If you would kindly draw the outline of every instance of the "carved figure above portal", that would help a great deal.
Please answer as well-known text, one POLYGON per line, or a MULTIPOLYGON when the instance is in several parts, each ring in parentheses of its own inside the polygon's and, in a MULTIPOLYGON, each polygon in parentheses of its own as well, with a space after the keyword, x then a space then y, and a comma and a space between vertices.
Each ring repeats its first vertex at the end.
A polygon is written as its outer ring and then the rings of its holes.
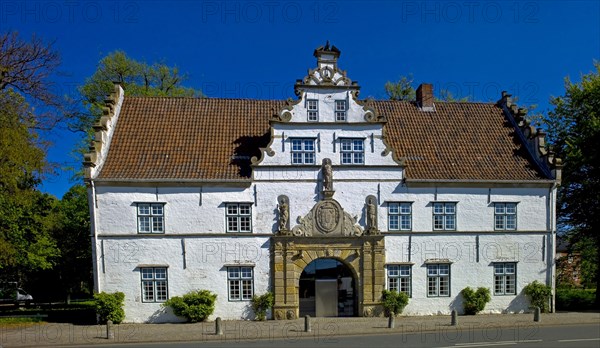
POLYGON ((376 196, 370 195, 365 199, 366 207, 366 228, 367 234, 371 235, 375 235, 381 233, 378 229, 377 216, 377 201, 376 196))
POLYGON ((331 198, 334 192, 333 187, 333 180, 332 163, 329 158, 325 158, 322 162, 322 170, 323 188, 324 198, 331 198))
POLYGON ((278 198, 279 222, 278 220, 279 230, 279 234, 286 235, 290 234, 289 225, 289 198, 284 195, 280 195, 278 198))

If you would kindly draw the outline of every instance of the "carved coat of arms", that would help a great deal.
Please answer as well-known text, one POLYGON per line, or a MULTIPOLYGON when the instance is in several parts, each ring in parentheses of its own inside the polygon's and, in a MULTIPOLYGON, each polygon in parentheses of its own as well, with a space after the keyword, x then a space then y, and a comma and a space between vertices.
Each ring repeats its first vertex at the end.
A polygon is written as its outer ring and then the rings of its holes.
POLYGON ((317 225, 320 230, 325 233, 329 233, 335 230, 339 223, 340 219, 340 212, 338 207, 333 203, 329 201, 325 201, 318 206, 316 210, 316 219, 317 225))

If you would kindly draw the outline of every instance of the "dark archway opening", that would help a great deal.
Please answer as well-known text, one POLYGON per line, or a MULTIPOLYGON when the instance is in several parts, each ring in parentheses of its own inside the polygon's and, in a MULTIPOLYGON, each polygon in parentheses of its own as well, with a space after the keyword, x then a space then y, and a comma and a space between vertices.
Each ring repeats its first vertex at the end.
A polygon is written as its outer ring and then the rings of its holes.
POLYGON ((348 317, 357 316, 357 292, 355 286, 355 279, 349 267, 343 263, 333 258, 320 258, 313 261, 306 266, 301 275, 299 282, 299 315, 303 316, 307 315, 325 317, 329 316, 344 317, 348 317))

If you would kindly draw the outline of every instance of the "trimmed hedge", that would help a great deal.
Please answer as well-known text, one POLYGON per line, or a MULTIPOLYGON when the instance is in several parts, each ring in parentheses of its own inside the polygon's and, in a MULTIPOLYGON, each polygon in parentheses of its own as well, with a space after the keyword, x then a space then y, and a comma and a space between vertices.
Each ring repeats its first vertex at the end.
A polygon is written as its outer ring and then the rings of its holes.
POLYGON ((583 310, 590 309, 594 308, 596 290, 592 289, 561 288, 557 288, 556 291, 556 306, 558 310, 583 310))
POLYGON ((100 323, 105 323, 109 320, 116 324, 121 323, 125 317, 124 308, 123 310, 125 296, 123 292, 108 293, 103 292, 94 294, 95 306, 96 312, 99 317, 100 323))
POLYGON ((214 312, 217 295, 207 290, 199 290, 195 291, 192 291, 180 297, 181 296, 172 297, 161 305, 164 307, 171 307, 175 315, 185 317, 190 322, 201 322, 205 320, 214 312))

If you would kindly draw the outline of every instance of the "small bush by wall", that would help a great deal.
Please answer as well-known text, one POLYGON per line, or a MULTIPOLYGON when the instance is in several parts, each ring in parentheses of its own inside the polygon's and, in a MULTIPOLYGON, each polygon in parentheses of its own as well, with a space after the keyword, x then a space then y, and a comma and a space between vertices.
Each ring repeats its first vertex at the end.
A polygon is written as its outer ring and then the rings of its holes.
POLYGON ((549 301, 551 294, 551 287, 547 285, 541 283, 537 281, 530 283, 524 287, 524 293, 529 297, 531 305, 534 307, 539 307, 543 313, 548 312, 549 301))
POLYGON ((116 324, 121 323, 125 317, 124 308, 123 310, 125 296, 123 292, 108 293, 103 292, 94 294, 95 309, 101 323, 105 323, 109 320, 116 324))
POLYGON ((273 306, 274 302, 274 295, 270 292, 268 292, 260 296, 254 295, 251 302, 252 304, 252 309, 254 310, 257 320, 262 321, 266 319, 266 314, 267 310, 273 306))
POLYGON ((190 322, 200 322, 205 320, 214 312, 215 306, 214 306, 217 296, 217 295, 207 290, 196 290, 188 293, 182 296, 173 297, 166 301, 162 306, 165 307, 171 307, 175 315, 185 317, 190 322))
POLYGON ((409 302, 409 298, 407 294, 403 292, 399 293, 395 291, 383 290, 382 293, 382 305, 385 311, 386 316, 396 315, 401 314, 403 310, 409 302))
POLYGON ((461 292, 464 300, 463 303, 464 313, 468 315, 474 315, 482 311, 485 307, 487 303, 491 301, 490 289, 486 288, 480 286, 476 291, 469 287, 465 287, 461 292))

